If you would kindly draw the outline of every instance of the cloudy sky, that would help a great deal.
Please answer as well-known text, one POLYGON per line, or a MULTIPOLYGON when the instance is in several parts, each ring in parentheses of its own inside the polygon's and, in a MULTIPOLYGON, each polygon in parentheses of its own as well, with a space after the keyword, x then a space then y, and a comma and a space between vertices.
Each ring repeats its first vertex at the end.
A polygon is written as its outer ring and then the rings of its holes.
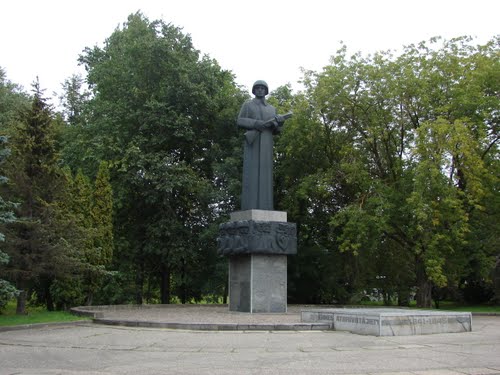
POLYGON ((195 48, 217 60, 221 66, 235 73, 237 83, 248 87, 257 79, 267 79, 271 89, 290 82, 294 88, 300 88, 301 67, 310 70, 320 70, 343 42, 354 52, 371 53, 378 50, 395 49, 436 36, 450 38, 465 35, 475 36, 478 43, 483 43, 500 33, 500 0, 342 0, 270 0, 264 1, 218 0, 84 0, 7 0, 2 2, 0 17, 0 66, 6 71, 8 79, 28 89, 37 75, 47 95, 61 91, 61 83, 70 76, 81 71, 77 64, 77 58, 84 48, 102 44, 111 33, 125 22, 129 14, 140 11, 150 20, 161 19, 181 28, 192 37, 195 48))

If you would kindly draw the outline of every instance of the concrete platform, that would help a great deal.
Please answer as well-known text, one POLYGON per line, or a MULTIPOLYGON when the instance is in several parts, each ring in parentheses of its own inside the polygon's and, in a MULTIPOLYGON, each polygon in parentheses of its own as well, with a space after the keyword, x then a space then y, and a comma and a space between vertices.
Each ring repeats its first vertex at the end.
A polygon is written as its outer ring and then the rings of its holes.
POLYGON ((382 308, 334 309, 309 309, 301 311, 301 321, 305 323, 329 323, 335 331, 349 331, 356 334, 380 336, 399 336, 468 332, 472 331, 472 315, 468 312, 458 312, 427 310, 413 310, 382 308))
POLYGON ((378 336, 404 336, 443 333, 469 332, 472 330, 471 313, 434 310, 415 310, 391 308, 341 308, 337 307, 321 308, 310 305, 289 305, 285 313, 245 313, 230 311, 227 305, 111 305, 109 306, 83 306, 71 309, 74 314, 93 318, 95 323, 118 326, 218 331, 323 331, 327 330, 348 331, 356 334, 378 336))
POLYGON ((76 315, 93 318, 94 323, 115 326, 153 328, 162 328, 188 330, 213 331, 316 331, 331 330, 331 324, 318 322, 312 323, 301 322, 300 311, 304 306, 289 306, 288 311, 281 313, 246 313, 230 311, 227 305, 107 305, 102 306, 83 306, 72 308, 71 312, 76 315))

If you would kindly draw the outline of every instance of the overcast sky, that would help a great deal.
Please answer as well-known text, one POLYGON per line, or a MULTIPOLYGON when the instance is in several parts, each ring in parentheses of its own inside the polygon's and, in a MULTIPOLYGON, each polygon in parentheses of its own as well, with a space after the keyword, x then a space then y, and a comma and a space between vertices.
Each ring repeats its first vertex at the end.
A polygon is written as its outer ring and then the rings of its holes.
POLYGON ((217 60, 222 67, 235 73, 237 83, 249 88, 256 79, 266 79, 271 89, 290 82, 294 88, 301 88, 296 82, 302 78, 301 68, 318 71, 325 66, 343 41, 352 52, 371 53, 380 50, 395 49, 436 36, 450 38, 465 35, 476 36, 478 43, 483 43, 500 33, 500 0, 342 0, 271 0, 261 1, 219 0, 45 0, 5 0, 0 7, 0 66, 6 71, 8 79, 28 89, 37 75, 48 96, 55 91, 60 92, 62 82, 71 75, 82 71, 77 64, 77 58, 84 48, 102 44, 115 28, 122 25, 130 14, 140 10, 150 21, 161 19, 176 26, 182 27, 184 32, 191 35, 195 48, 217 60))

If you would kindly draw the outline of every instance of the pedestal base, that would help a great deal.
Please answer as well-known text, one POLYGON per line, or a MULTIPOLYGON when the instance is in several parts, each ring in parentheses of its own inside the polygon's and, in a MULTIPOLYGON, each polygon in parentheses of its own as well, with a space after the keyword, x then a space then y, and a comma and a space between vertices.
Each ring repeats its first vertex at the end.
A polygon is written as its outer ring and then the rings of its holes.
POLYGON ((281 313, 287 311, 287 259, 286 255, 271 255, 249 254, 247 255, 238 255, 229 257, 229 310, 234 311, 256 313, 281 313))
POLYGON ((358 334, 380 336, 396 336, 417 335, 441 333, 470 332, 472 329, 471 312, 458 312, 427 310, 417 310, 386 308, 360 308, 356 309, 340 308, 335 309, 317 309, 303 310, 301 313, 301 322, 315 323, 319 322, 330 323, 335 330, 344 331, 348 331, 358 334))

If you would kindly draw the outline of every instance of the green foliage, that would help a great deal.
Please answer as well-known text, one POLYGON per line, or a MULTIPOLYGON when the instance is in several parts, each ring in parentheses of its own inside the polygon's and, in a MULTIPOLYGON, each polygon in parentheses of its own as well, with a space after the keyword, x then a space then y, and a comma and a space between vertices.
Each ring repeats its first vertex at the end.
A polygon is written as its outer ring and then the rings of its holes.
MULTIPOLYGON (((26 99, 19 91, 17 87, 6 79, 4 71, 0 67, 0 166, 3 172, 3 164, 11 153, 10 149, 6 147, 8 140, 8 129, 17 119, 17 112, 23 108, 26 103, 26 99)), ((2 193, 0 196, 0 225, 15 222, 14 210, 16 206, 13 202, 4 200, 3 195, 4 191, 3 186, 0 186, 2 193)), ((0 310, 4 308, 7 302, 11 300, 18 295, 18 290, 8 281, 0 279, 0 310)), ((7 253, 0 249, 0 270, 9 263, 10 258, 7 253)), ((0 174, 0 185, 4 185, 8 182, 8 178, 0 174)), ((0 244, 5 241, 4 233, 0 231, 0 244)))
MULTIPOLYGON (((0 224, 9 223, 15 221, 15 217, 13 211, 16 206, 13 202, 5 201, 0 195, 0 224)), ((5 158, 9 156, 10 150, 4 146, 7 142, 7 137, 3 136, 0 136, 0 165, 4 162, 5 158)), ((8 182, 8 179, 4 176, 0 176, 0 184, 4 184, 8 182)), ((3 242, 5 239, 4 235, 0 232, 0 242, 3 242)), ((0 252, 0 256, 2 256, 3 252, 0 252)), ((0 260, 0 264, 5 263, 0 260)))
MULTIPOLYGON (((0 279, 0 310, 3 309, 8 302, 18 295, 18 291, 14 286, 6 280, 0 279)), ((9 223, 14 221, 15 219, 14 215, 12 211, 16 206, 10 202, 6 202, 0 195, 0 223, 9 223)), ((0 164, 4 161, 5 157, 9 155, 8 149, 4 148, 4 144, 7 140, 5 136, 0 136, 0 164)), ((9 263, 9 257, 7 254, 0 250, 0 267, 9 263)), ((5 241, 5 236, 0 231, 0 243, 5 241)), ((6 183, 6 178, 0 175, 0 183, 6 183)))
MULTIPOLYGON (((98 232, 95 249, 102 248, 101 255, 108 263, 113 253, 117 271, 136 272, 137 302, 141 302, 145 283, 149 280, 160 284, 161 301, 168 302, 171 289, 184 296, 183 300, 200 294, 202 280, 195 276, 208 255, 205 245, 199 240, 205 229, 221 212, 216 209, 236 206, 233 195, 234 163, 226 161, 226 155, 237 155, 235 117, 244 95, 235 87, 231 73, 221 69, 215 61, 195 50, 189 37, 173 26, 159 21, 151 22, 138 12, 132 16, 108 38, 104 47, 87 48, 79 59, 89 72, 86 78, 92 92, 88 100, 76 95, 84 121, 72 129, 72 139, 66 139, 67 157, 73 169, 81 168, 89 176, 94 174, 102 160, 106 160, 109 177, 102 175, 103 181, 109 178, 114 195, 111 203, 109 187, 100 184, 101 176, 97 175, 93 214, 98 232), (114 211, 114 250, 112 245, 110 208, 112 202, 114 211)), ((67 90, 68 98, 79 90, 67 90)))
POLYGON ((59 143, 60 119, 52 114, 52 110, 44 98, 38 83, 35 83, 33 96, 30 109, 19 114, 19 121, 10 123, 7 130, 11 135, 12 155, 5 164, 5 173, 9 180, 5 194, 10 200, 18 202, 15 212, 19 220, 4 226, 9 239, 4 250, 9 254, 11 261, 5 268, 4 273, 9 279, 14 281, 20 292, 18 299, 18 312, 23 314, 29 289, 36 290, 39 297, 45 301, 49 309, 53 308, 49 285, 56 279, 77 273, 81 266, 81 246, 82 232, 74 217, 68 209, 67 196, 67 180, 58 163, 59 157, 57 150, 59 143))
POLYGON ((79 264, 76 270, 71 275, 63 274, 56 278, 50 288, 50 292, 57 308, 64 308, 81 304, 84 295, 87 303, 91 303, 94 294, 99 288, 107 271, 105 267, 111 260, 113 244, 112 201, 112 192, 109 182, 109 174, 105 163, 102 163, 97 175, 94 187, 88 177, 79 169, 74 177, 69 169, 65 169, 64 173, 66 184, 66 190, 59 204, 66 214, 66 219, 74 224, 74 230, 78 238, 78 245, 75 249, 79 264))
MULTIPOLYGON (((417 301, 420 306, 430 306, 432 288, 447 286, 456 288, 467 280, 488 279, 488 271, 493 268, 498 242, 498 224, 492 224, 500 206, 493 199, 498 181, 498 157, 499 65, 498 38, 482 46, 472 46, 470 38, 459 38, 449 41, 436 40, 406 47, 399 57, 387 52, 378 52, 372 56, 348 55, 344 45, 320 73, 305 72, 305 93, 278 103, 291 103, 296 117, 287 123, 277 147, 277 173, 281 209, 288 211, 299 226, 299 237, 304 239, 299 251, 311 252, 309 242, 321 250, 321 267, 317 266, 313 279, 327 280, 328 273, 336 273, 347 288, 352 296, 374 287, 388 295, 410 295, 413 286, 417 286, 417 301), (350 253, 355 260, 341 257, 350 253)), ((286 89, 281 89, 279 97, 286 97, 286 89)), ((318 290, 318 285, 312 284, 310 290, 318 290)), ((300 280, 306 274, 291 277, 300 280)))
POLYGON ((50 286, 50 292, 57 310, 67 310, 74 306, 79 306, 84 304, 85 300, 85 293, 83 284, 81 279, 73 277, 74 278, 65 278, 57 279, 52 282, 50 286))
POLYGON ((19 114, 29 107, 29 98, 20 90, 19 86, 9 81, 6 77, 5 71, 0 66, 0 125, 1 135, 4 136, 8 134, 8 129, 11 125, 19 120, 19 114))
POLYGON ((96 235, 94 241, 94 247, 99 251, 99 259, 95 264, 109 264, 112 258, 113 252, 113 209, 113 203, 112 188, 110 184, 110 177, 108 163, 101 162, 97 173, 94 190, 91 211, 92 224, 96 231, 96 235))
MULTIPOLYGON (((135 273, 131 272, 122 272, 116 271, 114 272, 107 272, 103 277, 100 283, 100 287, 96 292, 94 296, 93 303, 95 305, 120 304, 128 304, 135 303, 135 292, 136 292, 134 283, 135 279, 135 273)), ((153 297, 146 294, 146 299, 147 303, 153 303, 153 297)))
POLYGON ((84 79, 79 75, 73 75, 62 83, 64 94, 59 98, 63 108, 62 114, 67 124, 73 127, 85 125, 86 119, 86 105, 91 93, 84 89, 84 79))
POLYGON ((9 301, 10 301, 18 295, 18 291, 12 284, 5 280, 1 279, 0 280, 0 311, 5 308, 5 307, 9 301))
MULTIPOLYGON (((456 167, 448 164, 460 151, 462 157, 476 164, 476 173, 482 174, 482 162, 468 146, 473 140, 464 124, 458 121, 452 124, 441 118, 430 124, 423 124, 419 129, 415 152, 418 156, 418 164, 415 169, 414 180, 414 190, 407 199, 408 209, 413 212, 409 234, 415 243, 415 252, 423 258, 426 273, 429 280, 439 287, 447 286, 449 281, 445 273, 445 263, 461 258, 459 254, 455 255, 455 250, 463 248, 467 234, 470 230, 468 223, 468 214, 462 196, 463 192, 453 184, 453 175, 446 176, 443 172, 456 167)), ((479 180, 470 175, 470 179, 476 185, 474 189, 479 189, 479 180)), ((468 201, 469 205, 482 198, 476 194, 477 198, 471 197, 468 201)), ((472 169, 473 165, 466 165, 463 169, 472 169)), ((452 284, 456 284, 459 280, 451 280, 452 284)))

